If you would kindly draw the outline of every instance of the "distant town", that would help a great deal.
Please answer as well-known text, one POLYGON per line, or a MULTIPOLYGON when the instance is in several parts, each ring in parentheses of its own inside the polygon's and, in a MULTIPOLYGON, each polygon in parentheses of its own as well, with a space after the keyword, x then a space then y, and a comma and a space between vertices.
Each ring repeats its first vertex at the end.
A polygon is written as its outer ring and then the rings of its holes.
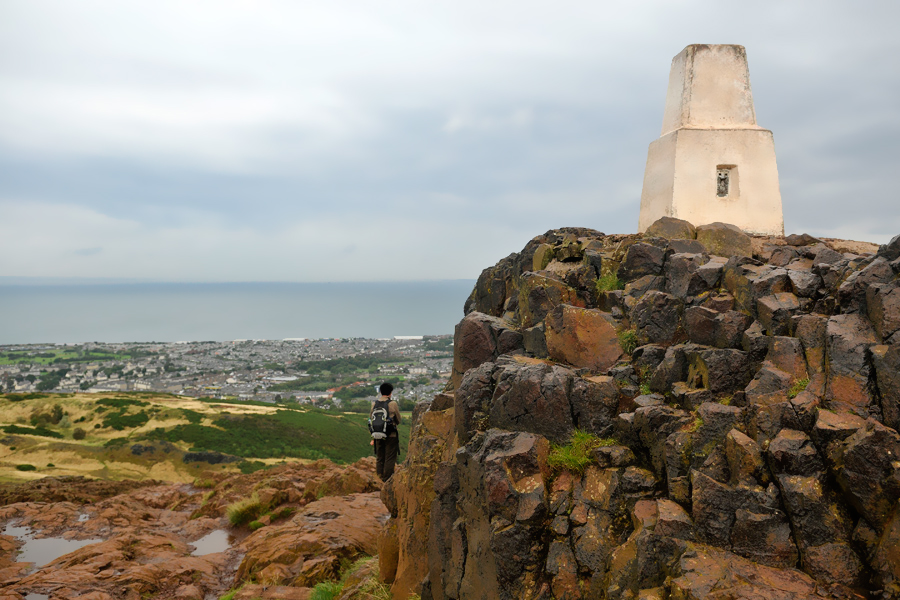
POLYGON ((420 399, 429 398, 446 386, 452 362, 452 335, 440 336, 399 336, 387 339, 346 338, 334 339, 236 340, 221 342, 119 343, 0 345, 0 387, 5 393, 152 392, 210 398, 310 404, 323 408, 349 409, 365 407, 375 396, 375 385, 390 380, 396 387, 395 397, 406 410, 420 399))

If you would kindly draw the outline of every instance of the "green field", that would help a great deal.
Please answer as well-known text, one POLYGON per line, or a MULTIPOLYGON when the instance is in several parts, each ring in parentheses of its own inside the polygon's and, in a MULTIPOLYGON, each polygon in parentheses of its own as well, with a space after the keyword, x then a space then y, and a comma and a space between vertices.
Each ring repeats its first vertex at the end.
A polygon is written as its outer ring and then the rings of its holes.
POLYGON ((64 363, 118 361, 126 361, 141 356, 151 355, 149 353, 137 350, 123 353, 117 353, 102 351, 92 351, 84 352, 79 349, 55 349, 28 350, 0 352, 0 365, 4 365, 21 363, 46 365, 64 363))
MULTIPOLYGON (((281 409, 272 414, 239 416, 224 413, 209 425, 191 423, 167 428, 158 428, 141 436, 141 439, 183 442, 190 445, 190 450, 210 450, 247 458, 279 458, 288 457, 313 459, 327 458, 340 463, 353 462, 371 453, 370 436, 366 425, 367 415, 329 412, 315 409, 281 409)), ((401 428, 401 447, 405 449, 408 442, 408 430, 401 428)))
MULTIPOLYGON (((76 394, 0 394, 0 479, 12 480, 45 476, 78 474, 109 478, 136 478, 149 477, 190 482, 203 469, 243 470, 252 465, 263 466, 282 461, 326 458, 339 463, 349 463, 372 454, 365 414, 343 413, 302 406, 279 406, 256 402, 200 400, 146 392, 142 393, 76 394), (188 451, 211 451, 241 457, 243 462, 214 465, 182 462, 181 457, 188 451), (129 451, 136 445, 178 449, 152 459, 129 451)), ((402 457, 406 455, 409 435, 408 415, 400 429, 402 457)))

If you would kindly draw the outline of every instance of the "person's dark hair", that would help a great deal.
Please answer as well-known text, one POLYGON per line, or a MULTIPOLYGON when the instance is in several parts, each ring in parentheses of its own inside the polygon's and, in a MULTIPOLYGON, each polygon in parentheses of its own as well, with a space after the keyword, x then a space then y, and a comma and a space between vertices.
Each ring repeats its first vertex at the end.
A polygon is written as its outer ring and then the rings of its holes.
POLYGON ((392 393, 393 389, 393 385, 388 382, 383 382, 379 387, 379 393, 384 396, 388 396, 392 393))

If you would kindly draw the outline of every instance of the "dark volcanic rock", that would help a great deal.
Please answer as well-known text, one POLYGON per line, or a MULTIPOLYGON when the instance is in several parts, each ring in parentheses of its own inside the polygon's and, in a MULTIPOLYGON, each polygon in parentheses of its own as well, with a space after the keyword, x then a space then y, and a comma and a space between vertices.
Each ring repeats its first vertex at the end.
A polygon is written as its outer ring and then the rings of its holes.
POLYGON ((888 342, 900 329, 900 280, 889 284, 872 284, 866 288, 866 305, 868 318, 882 342, 888 342))
POLYGON ((821 241, 805 233, 803 234, 792 234, 785 237, 785 243, 791 246, 804 246, 818 243, 821 241))
POLYGON ((630 246, 618 271, 619 279, 630 281, 648 275, 660 275, 666 258, 666 250, 650 244, 638 242, 630 246))
POLYGON ((884 426, 870 420, 866 425, 832 449, 829 458, 838 482, 853 506, 872 526, 881 531, 891 516, 897 500, 900 496, 900 438, 896 430, 884 426))
POLYGON ((835 410, 853 413, 862 417, 868 416, 871 399, 867 390, 871 368, 867 358, 868 349, 877 343, 874 331, 866 319, 858 314, 835 315, 828 320, 826 328, 826 359, 828 366, 825 399, 835 410))
POLYGON ((494 360, 500 355, 523 349, 522 335, 516 331, 505 320, 477 312, 471 312, 456 327, 454 338, 454 358, 452 378, 453 387, 458 387, 465 372, 484 363, 494 360))
POLYGON ((881 257, 889 261, 893 261, 900 257, 900 235, 893 237, 889 243, 880 247, 877 253, 877 257, 881 257))
POLYGON ((708 349, 694 351, 689 354, 689 368, 688 381, 697 387, 703 387, 714 393, 731 393, 744 388, 753 375, 750 357, 745 351, 730 349, 708 349))
POLYGON ((573 429, 572 411, 569 396, 574 373, 566 368, 541 364, 513 365, 501 368, 496 375, 496 385, 488 413, 488 427, 539 434, 557 443, 566 443, 573 429))
POLYGON ((696 239, 706 247, 711 254, 725 257, 738 256, 752 256, 752 245, 751 238, 737 227, 733 225, 718 222, 696 228, 696 239))
POLYGON ((433 599, 494 598, 530 600, 605 598, 611 600, 857 599, 900 596, 900 304, 900 252, 893 241, 875 256, 865 245, 801 236, 752 238, 727 226, 700 227, 697 240, 685 224, 665 219, 644 235, 604 236, 586 229, 549 231, 483 274, 469 303, 454 374, 459 381, 418 417, 407 461, 394 477, 407 487, 408 506, 396 501, 399 483, 385 486, 399 552, 395 596, 416 592, 433 599), (623 290, 596 289, 595 277, 617 275, 623 290), (583 463, 573 455, 575 442, 587 444, 583 463), (637 343, 630 356, 615 347, 637 343), (614 352, 605 357, 601 337, 614 352))
POLYGON ((679 341, 684 335, 681 320, 683 309, 683 302, 671 295, 663 292, 652 291, 645 294, 632 309, 631 316, 632 323, 637 329, 639 342, 643 344, 649 343, 670 344, 679 341))
POLYGON ((900 346, 896 345, 891 346, 879 345, 871 348, 872 361, 876 374, 876 379, 881 398, 881 406, 885 425, 900 430, 900 346))
POLYGON ((694 226, 687 221, 671 217, 662 217, 649 226, 644 235, 646 237, 659 237, 667 239, 692 239, 696 238, 696 230, 694 226))

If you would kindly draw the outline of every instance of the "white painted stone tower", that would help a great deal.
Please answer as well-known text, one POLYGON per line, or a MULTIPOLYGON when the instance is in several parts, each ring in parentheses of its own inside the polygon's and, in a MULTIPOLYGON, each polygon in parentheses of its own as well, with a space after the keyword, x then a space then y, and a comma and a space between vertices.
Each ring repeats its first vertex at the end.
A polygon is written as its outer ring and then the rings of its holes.
POLYGON ((686 220, 697 226, 717 222, 731 223, 750 233, 783 235, 783 215, 772 132, 757 126, 745 49, 737 45, 688 45, 672 60, 661 137, 650 144, 644 177, 638 231, 643 232, 657 219, 668 216, 686 220))

